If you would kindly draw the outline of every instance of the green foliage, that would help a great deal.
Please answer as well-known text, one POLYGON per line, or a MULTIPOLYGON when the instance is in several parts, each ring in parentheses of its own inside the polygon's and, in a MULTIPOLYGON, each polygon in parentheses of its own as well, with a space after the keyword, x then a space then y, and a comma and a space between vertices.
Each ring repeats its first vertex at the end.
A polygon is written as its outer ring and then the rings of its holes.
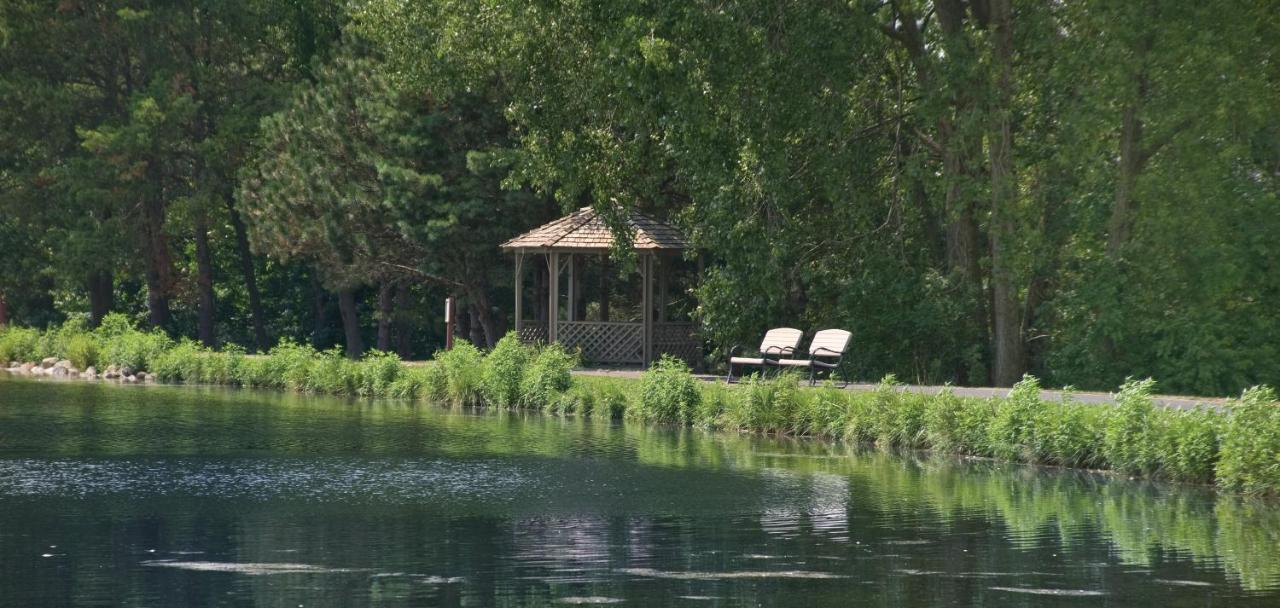
POLYGON ((794 414, 799 406, 798 401, 800 392, 798 375, 791 373, 783 373, 769 378, 751 377, 743 390, 738 391, 737 399, 730 402, 723 416, 724 424, 731 428, 757 431, 767 433, 781 433, 790 430, 794 414))
POLYGON ((522 380, 520 388, 521 404, 529 408, 546 408, 556 404, 559 394, 569 389, 572 381, 571 369, 578 364, 576 356, 566 351, 558 344, 553 343, 540 348, 530 363, 522 380))
POLYGON ((995 457, 1008 460, 1018 460, 1035 461, 1040 452, 1035 440, 1036 421, 1042 419, 1048 406, 1040 397, 1041 390, 1038 380, 1030 376, 1026 376, 1013 388, 1007 399, 1001 400, 995 415, 988 428, 987 445, 995 457))
POLYGON ((639 398, 635 413, 637 417, 645 420, 668 423, 688 423, 694 419, 701 401, 701 394, 698 385, 689 368, 683 361, 669 356, 664 356, 643 373, 639 382, 639 398))
POLYGON ((1130 379, 1122 387, 1116 398, 1116 406, 1107 412, 1101 446, 1101 456, 1112 469, 1128 473, 1145 473, 1154 471, 1157 461, 1152 442, 1152 429, 1156 411, 1151 396, 1155 381, 1150 379, 1139 381, 1130 379))
POLYGON ((66 340, 64 348, 64 356, 77 368, 83 370, 91 366, 97 366, 100 356, 99 340, 93 335, 88 333, 81 333, 70 337, 66 340))
POLYGON ((428 392, 434 398, 440 398, 449 403, 459 406, 474 406, 483 404, 482 381, 484 370, 483 355, 479 349, 464 340, 458 340, 452 349, 437 352, 433 360, 434 365, 439 371, 432 374, 428 381, 428 392))
POLYGON ((386 353, 374 350, 367 353, 355 366, 355 393, 360 396, 371 397, 385 396, 390 394, 391 390, 405 369, 399 357, 393 353, 386 353))
POLYGON ((1223 429, 1219 459, 1216 466, 1217 481, 1223 488, 1253 494, 1280 493, 1280 408, 1275 391, 1269 388, 1256 387, 1245 391, 1240 399, 1232 403, 1223 429))
POLYGON ((414 400, 427 398, 428 376, 432 367, 415 366, 403 369, 392 384, 387 388, 387 396, 399 399, 405 399, 414 400))
POLYGON ((481 382, 482 393, 488 404, 500 407, 514 407, 520 402, 521 384, 531 357, 529 349, 522 345, 514 332, 510 332, 500 340, 485 358, 481 382))
POLYGON ((168 349, 173 347, 174 342, 160 330, 147 332, 131 329, 120 334, 108 337, 104 342, 101 358, 103 363, 131 369, 135 371, 150 371, 152 363, 158 359, 168 349))
POLYGON ((41 334, 37 329, 8 326, 0 330, 0 360, 5 364, 12 362, 35 362, 35 355, 41 334))
POLYGON ((1223 420, 1221 414, 1206 408, 1184 411, 1162 411, 1161 424, 1157 427, 1156 448, 1161 455, 1162 474, 1169 478, 1188 482, 1208 483, 1214 481, 1215 465, 1219 460, 1219 454, 1223 420))

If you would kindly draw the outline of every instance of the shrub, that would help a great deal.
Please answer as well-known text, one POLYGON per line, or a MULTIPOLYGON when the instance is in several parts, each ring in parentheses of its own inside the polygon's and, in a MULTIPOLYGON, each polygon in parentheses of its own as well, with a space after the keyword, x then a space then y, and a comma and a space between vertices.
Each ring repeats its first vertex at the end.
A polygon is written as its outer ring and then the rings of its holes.
POLYGON ((637 403, 636 413, 639 418, 647 420, 671 423, 686 423, 691 421, 701 400, 698 382, 693 376, 688 366, 681 360, 665 355, 642 374, 639 383, 639 399, 637 403))
POLYGON ((1216 468, 1217 482, 1222 487, 1251 494, 1272 494, 1280 492, 1280 408, 1276 394, 1271 388, 1255 387, 1244 392, 1241 398, 1232 404, 1223 429, 1219 458, 1216 468))
POLYGON ((125 314, 116 312, 117 313, 110 313, 104 316, 95 332, 102 338, 111 338, 137 331, 132 321, 125 314))
POLYGON ((405 369, 398 356, 394 354, 375 350, 368 353, 355 367, 356 376, 355 381, 357 395, 369 397, 379 397, 388 395, 391 387, 405 369))
POLYGON ((626 391, 616 382, 609 382, 604 384, 596 391, 589 409, 590 416, 606 419, 621 419, 629 409, 630 400, 626 391))
POLYGON ((988 447, 994 456, 1008 460, 1035 460, 1040 451, 1035 443, 1035 425, 1037 421, 1044 418, 1047 405, 1040 397, 1041 389, 1038 381, 1034 376, 1027 375, 1014 386, 1007 398, 999 401, 995 413, 988 426, 987 439, 988 447))
POLYGON ((1110 408, 1105 416, 1101 447, 1101 458, 1114 470, 1124 473, 1152 472, 1155 468, 1154 450, 1151 445, 1151 430, 1156 409, 1150 396, 1155 383, 1152 379, 1138 381, 1128 379, 1117 395, 1115 406, 1110 408))
POLYGON ((98 364, 100 353, 98 341, 92 334, 83 333, 70 337, 67 341, 65 347, 65 357, 76 367, 82 370, 98 364))
POLYGON ((357 385, 357 376, 356 363, 348 359, 340 348, 335 347, 312 358, 306 372, 304 390, 312 393, 332 395, 352 395, 356 393, 357 385))
POLYGON ((1219 457, 1220 436, 1222 432, 1222 415, 1212 410, 1201 407, 1194 410, 1162 412, 1159 438, 1156 444, 1161 455, 1162 473, 1172 479, 1195 482, 1211 482, 1214 476, 1214 466, 1219 457))
POLYGON ((453 350, 439 351, 434 355, 434 365, 439 371, 429 377, 429 391, 433 399, 443 400, 455 405, 470 406, 482 404, 481 381, 483 370, 483 354, 467 341, 456 341, 453 350))
POLYGON ((724 384, 716 383, 708 383, 701 387, 701 395, 695 411, 693 420, 696 425, 709 428, 717 426, 723 422, 722 418, 736 396, 734 390, 724 384))
POLYGON ((898 420, 897 410, 901 407, 904 395, 900 384, 894 375, 890 374, 884 377, 875 390, 870 393, 855 394, 850 396, 842 425, 844 435, 848 440, 870 443, 875 442, 887 447, 895 442, 895 437, 902 433, 900 427, 914 418, 923 419, 923 410, 909 414, 902 420, 898 420))
POLYGON ((0 364, 6 364, 10 362, 36 362, 36 350, 40 337, 40 332, 34 329, 10 326, 0 331, 0 364))
POLYGON ((175 346, 157 355, 151 363, 150 370, 160 381, 177 383, 188 382, 201 382, 201 347, 193 341, 185 340, 180 342, 175 346))
POLYGON ((1037 460, 1067 466, 1084 466, 1096 463, 1098 447, 1101 438, 1097 430, 1100 426, 1096 407, 1071 402, 1065 399, 1057 403, 1045 403, 1034 420, 1032 437, 1037 460))
POLYGON ((242 384, 240 380, 242 376, 241 369, 246 365, 247 359, 243 348, 233 344, 228 344, 219 352, 204 350, 201 355, 200 377, 198 381, 206 384, 238 386, 242 384))
POLYGON ((387 389, 386 395, 393 398, 402 399, 418 399, 427 397, 428 376, 434 366, 405 367, 387 389))
POLYGON ((40 360, 50 356, 60 359, 69 359, 67 352, 69 343, 73 340, 83 337, 89 334, 86 322, 82 317, 72 317, 55 329, 47 330, 39 335, 33 355, 33 360, 40 360))
POLYGON ((962 421, 967 402, 957 397, 951 388, 947 387, 927 402, 922 417, 924 440, 932 449, 949 452, 971 452, 975 447, 971 437, 966 436, 962 421))
POLYGON ((101 359, 107 363, 130 368, 134 371, 150 371, 151 363, 173 346, 173 341, 161 331, 144 332, 131 329, 123 333, 106 337, 101 359))
POLYGON ((528 367, 521 383, 521 402, 525 407, 544 408, 555 404, 559 394, 567 390, 571 384, 571 370, 577 364, 576 356, 567 352, 558 344, 554 343, 541 348, 528 367))
POLYGON ((486 402, 491 405, 501 407, 514 407, 519 403, 521 391, 521 383, 530 360, 530 350, 522 344, 514 332, 510 332, 499 340, 492 351, 484 358, 481 380, 481 391, 486 402))
POLYGON ((726 424, 734 428, 754 430, 765 432, 781 432, 786 430, 796 408, 799 380, 796 374, 787 372, 768 379, 762 379, 758 376, 751 377, 745 388, 739 391, 738 399, 731 402, 724 415, 726 424))

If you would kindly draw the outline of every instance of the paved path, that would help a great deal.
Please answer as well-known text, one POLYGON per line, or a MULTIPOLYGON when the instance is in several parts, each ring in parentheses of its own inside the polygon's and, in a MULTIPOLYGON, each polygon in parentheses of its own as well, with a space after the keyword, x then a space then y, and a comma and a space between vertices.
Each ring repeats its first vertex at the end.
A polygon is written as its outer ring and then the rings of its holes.
MULTIPOLYGON (((1157 395, 1152 400, 1159 406, 1177 409, 1191 409, 1199 405, 1221 407, 1226 404, 1226 399, 1214 398, 1157 395)), ((955 394, 962 397, 985 398, 1007 396, 1011 389, 1005 388, 979 387, 950 387, 955 394)), ((580 369, 573 372, 578 375, 626 378, 640 378, 640 370, 620 369, 580 369)), ((1114 394, 1094 392, 1071 392, 1070 396, 1073 401, 1084 403, 1115 404, 1114 394)), ((949 387, 918 385, 902 385, 902 391, 925 394, 935 394, 949 387)), ((1049 401, 1060 401, 1067 392, 1056 390, 1043 390, 1042 398, 1049 401)), ((847 386, 845 390, 864 391, 875 390, 879 384, 867 383, 854 383, 847 386)), ((707 382, 724 381, 724 377, 701 374, 697 378, 707 382)))

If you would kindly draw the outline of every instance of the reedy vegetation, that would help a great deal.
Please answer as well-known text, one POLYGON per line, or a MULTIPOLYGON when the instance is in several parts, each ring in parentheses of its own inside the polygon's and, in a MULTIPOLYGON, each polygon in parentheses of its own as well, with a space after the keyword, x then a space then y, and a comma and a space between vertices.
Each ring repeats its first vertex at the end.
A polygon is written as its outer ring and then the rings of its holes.
POLYGON ((45 357, 74 358, 77 366, 118 365, 151 372, 160 382, 209 384, 287 390, 315 394, 423 400, 453 406, 484 406, 735 431, 824 438, 890 448, 924 449, 1011 461, 1113 470, 1121 474, 1216 485, 1223 490, 1251 494, 1280 494, 1280 406, 1271 388, 1253 388, 1221 409, 1174 410, 1155 406, 1152 380, 1129 380, 1121 387, 1114 406, 1043 400, 1038 380, 1027 375, 1006 398, 962 398, 947 389, 936 395, 909 393, 890 375, 872 392, 845 391, 829 386, 802 388, 798 376, 751 377, 738 386, 699 382, 682 362, 665 357, 637 380, 570 375, 578 358, 556 344, 529 348, 509 334, 488 354, 464 341, 424 365, 404 365, 396 355, 374 351, 355 361, 336 349, 324 351, 286 342, 257 357, 237 348, 210 350, 190 340, 174 342, 159 332, 139 331, 120 316, 110 316, 94 331, 75 321, 45 332, 13 327, 0 332, 0 361, 35 361, 45 357))

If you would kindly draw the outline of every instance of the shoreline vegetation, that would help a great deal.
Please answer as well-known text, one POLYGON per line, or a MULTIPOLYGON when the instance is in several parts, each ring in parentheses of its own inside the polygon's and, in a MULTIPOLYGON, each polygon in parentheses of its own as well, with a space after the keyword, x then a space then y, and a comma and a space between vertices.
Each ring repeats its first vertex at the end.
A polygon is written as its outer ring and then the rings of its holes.
POLYGON ((1026 375, 1006 398, 961 398, 949 390, 933 395, 902 392, 893 377, 886 377, 874 391, 843 391, 830 386, 806 389, 795 375, 748 379, 737 385, 701 382, 679 361, 664 358, 638 379, 572 376, 578 358, 557 345, 529 347, 508 334, 488 354, 463 341, 452 350, 437 352, 430 365, 406 366, 393 354, 374 352, 354 361, 337 349, 324 351, 286 342, 257 357, 233 346, 214 351, 189 340, 174 341, 161 332, 140 331, 121 315, 109 315, 96 330, 74 320, 46 331, 16 327, 0 330, 0 362, 16 373, 274 389, 314 394, 409 399, 447 405, 539 410, 549 413, 692 426, 706 429, 811 437, 891 448, 923 449, 1011 461, 1113 471, 1123 475, 1216 486, 1221 491, 1254 495, 1280 495, 1280 407, 1273 389, 1255 386, 1221 408, 1169 409, 1154 405, 1152 380, 1130 380, 1122 386, 1113 405, 1044 400, 1036 378, 1026 375))

